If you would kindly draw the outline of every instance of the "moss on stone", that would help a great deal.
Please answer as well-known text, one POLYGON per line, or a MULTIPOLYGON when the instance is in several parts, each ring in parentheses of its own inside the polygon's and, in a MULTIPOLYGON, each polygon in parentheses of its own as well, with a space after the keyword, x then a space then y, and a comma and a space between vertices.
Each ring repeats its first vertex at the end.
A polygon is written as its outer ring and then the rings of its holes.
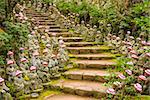
POLYGON ((5 32, 1 29, 0 27, 0 32, 5 32))
POLYGON ((58 94, 61 92, 57 91, 45 90, 47 91, 43 91, 38 98, 32 99, 29 100, 44 100, 45 97, 53 95, 58 94))
POLYGON ((101 49, 108 49, 106 50, 112 49, 107 46, 102 46, 104 45, 98 47, 101 49))

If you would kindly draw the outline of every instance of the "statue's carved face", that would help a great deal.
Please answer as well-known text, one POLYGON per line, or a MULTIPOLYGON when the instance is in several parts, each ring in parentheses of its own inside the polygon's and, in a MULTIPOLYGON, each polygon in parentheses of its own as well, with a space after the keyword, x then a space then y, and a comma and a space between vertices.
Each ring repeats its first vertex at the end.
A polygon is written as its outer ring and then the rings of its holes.
POLYGON ((21 76, 18 76, 19 79, 21 79, 21 76))
POLYGON ((4 85, 3 84, 3 82, 0 82, 0 86, 4 85))
POLYGON ((17 76, 19 78, 17 79, 22 79, 22 74, 21 74, 17 76))
POLYGON ((14 69, 12 65, 11 65, 7 67, 9 68, 7 69, 10 69, 12 72, 14 69))
POLYGON ((32 70, 32 73, 36 73, 36 70, 32 70))

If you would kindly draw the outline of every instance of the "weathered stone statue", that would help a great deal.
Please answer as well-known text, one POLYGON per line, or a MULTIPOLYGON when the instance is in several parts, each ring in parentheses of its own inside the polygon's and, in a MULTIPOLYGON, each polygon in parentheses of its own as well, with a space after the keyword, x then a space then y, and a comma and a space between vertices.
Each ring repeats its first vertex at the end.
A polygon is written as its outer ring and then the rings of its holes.
POLYGON ((103 41, 102 35, 100 31, 97 31, 96 34, 95 38, 95 42, 102 43, 103 41))
POLYGON ((27 73, 29 69, 29 64, 27 59, 25 58, 21 58, 20 63, 20 68, 23 72, 23 73, 27 74, 27 73))
MULTIPOLYGON (((126 48, 128 48, 125 41, 122 41, 121 44, 120 48, 119 46, 119 50, 122 54, 126 55, 128 53, 128 49, 126 48)), ((132 48, 133 47, 129 47, 131 51, 132 48)))
POLYGON ((145 41, 141 41, 139 44, 139 46, 137 50, 139 54, 140 55, 144 53, 145 53, 145 52, 147 49, 146 45, 145 47, 146 43, 145 41))
POLYGON ((8 60, 14 61, 13 62, 12 66, 16 69, 19 69, 19 67, 18 67, 14 58, 14 53, 10 51, 6 54, 8 54, 8 59, 5 60, 9 61, 8 60))
POLYGON ((36 71, 37 70, 35 66, 31 66, 30 68, 29 77, 30 83, 30 87, 31 91, 38 90, 36 89, 41 89, 42 87, 42 81, 39 77, 36 71))
POLYGON ((115 41, 116 46, 115 49, 119 48, 121 45, 122 40, 121 39, 120 37, 116 37, 116 43, 115 41))
POLYGON ((79 31, 82 35, 84 40, 86 40, 86 36, 87 37, 89 33, 89 29, 86 27, 85 26, 84 21, 82 21, 80 27, 80 31, 79 31))
POLYGON ((41 37, 42 41, 42 43, 47 44, 49 42, 46 36, 42 35, 41 37))
POLYGON ((56 55, 52 54, 50 59, 49 60, 49 66, 48 64, 50 74, 53 75, 55 72, 56 74, 56 71, 54 67, 58 65, 58 61, 56 57, 56 55))
POLYGON ((46 45, 46 49, 48 49, 48 52, 51 56, 52 52, 52 47, 50 43, 47 43, 46 45))
POLYGON ((59 59, 61 62, 62 63, 66 62, 69 58, 68 55, 68 54, 65 49, 65 45, 63 44, 61 44, 59 50, 58 49, 59 53, 56 55, 59 55, 59 59))
POLYGON ((7 54, 8 56, 8 60, 11 60, 15 62, 13 63, 16 63, 14 59, 14 52, 10 51, 9 50, 7 54))
POLYGON ((136 38, 135 44, 133 46, 134 49, 137 50, 140 48, 141 38, 136 38))
POLYGON ((89 29, 85 27, 84 21, 82 21, 80 27, 80 33, 83 34, 87 34, 88 30, 89 29))
POLYGON ((38 70, 40 66, 41 68, 41 61, 39 57, 39 52, 38 51, 34 51, 33 55, 31 59, 33 66, 35 66, 37 67, 38 70))
POLYGON ((25 80, 24 80, 22 75, 22 71, 18 70, 15 72, 15 74, 14 83, 16 91, 16 96, 19 96, 24 94, 25 93, 24 89, 25 91, 25 85, 24 87, 25 80))
POLYGON ((46 83, 50 81, 51 74, 50 76, 49 71, 48 62, 44 62, 46 61, 42 62, 42 65, 37 72, 38 72, 38 74, 43 83, 46 83))
POLYGON ((56 37, 56 33, 52 33, 51 41, 52 47, 53 48, 59 47, 58 46, 58 39, 56 37))
POLYGON ((9 83, 10 82, 13 82, 14 77, 14 73, 16 69, 15 69, 14 65, 13 67, 14 62, 15 61, 9 60, 7 62, 6 74, 8 78, 9 83))
POLYGON ((130 44, 132 45, 136 44, 135 43, 134 37, 133 36, 129 36, 128 38, 128 42, 132 43, 130 44))
POLYGON ((77 34, 80 34, 80 24, 77 24, 74 28, 74 32, 77 34))
POLYGON ((112 46, 114 49, 116 41, 116 36, 114 34, 111 39, 112 46))
POLYGON ((67 62, 69 58, 67 53, 65 49, 66 46, 63 44, 64 45, 60 45, 59 52, 57 55, 58 62, 59 64, 58 63, 59 69, 59 70, 63 70, 64 66, 65 66, 65 62, 67 62))
POLYGON ((59 64, 58 66, 59 63, 57 57, 57 55, 53 55, 53 53, 51 57, 52 59, 53 68, 52 66, 51 70, 53 77, 57 77, 57 74, 59 74, 58 69, 59 71, 59 64))
MULTIPOLYGON (((112 34, 108 34, 105 38, 107 39, 105 39, 107 42, 108 46, 112 47, 110 46, 112 46, 111 42, 112 38, 112 34)), ((103 37, 103 36, 102 35, 102 37, 103 37)))
POLYGON ((5 85, 4 79, 0 77, 0 100, 13 100, 13 99, 9 92, 9 88, 5 85))
POLYGON ((20 49, 19 56, 20 59, 25 57, 25 52, 24 54, 25 48, 20 48, 19 51, 20 49))
POLYGON ((124 41, 129 41, 129 37, 131 33, 130 31, 127 31, 125 35, 124 41))
MULTIPOLYGON (((52 52, 49 52, 49 48, 48 50, 47 48, 43 50, 42 60, 45 60, 43 61, 48 62, 49 65, 49 59, 50 61, 52 52)), ((49 67, 53 67, 52 66, 48 66, 48 68, 49 70, 49 67)))

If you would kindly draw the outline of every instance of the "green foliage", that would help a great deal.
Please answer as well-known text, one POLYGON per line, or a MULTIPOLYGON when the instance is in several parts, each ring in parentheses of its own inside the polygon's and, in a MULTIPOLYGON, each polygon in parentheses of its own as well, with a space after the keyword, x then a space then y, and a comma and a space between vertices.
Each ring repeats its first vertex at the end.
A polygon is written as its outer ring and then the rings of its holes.
POLYGON ((6 82, 6 84, 9 88, 10 90, 10 94, 14 94, 16 90, 15 89, 15 85, 9 82, 6 82))
POLYGON ((99 29, 103 35, 110 32, 116 34, 116 35, 120 35, 120 33, 124 35, 126 34, 126 31, 130 30, 133 36, 134 35, 136 37, 140 35, 141 32, 143 32, 147 38, 150 31, 150 10, 149 12, 150 5, 150 1, 146 0, 142 3, 132 4, 133 5, 127 8, 125 7, 126 5, 124 4, 126 4, 124 0, 109 0, 107 1, 101 0, 101 2, 106 2, 99 5, 99 8, 95 5, 90 4, 85 0, 80 4, 76 3, 78 2, 70 1, 71 2, 62 1, 57 2, 57 6, 60 10, 63 13, 67 15, 68 11, 69 12, 77 13, 81 15, 84 14, 85 11, 89 12, 90 16, 93 17, 90 21, 90 24, 93 25, 99 23, 99 29), (108 31, 107 24, 111 24, 111 30, 108 31))
POLYGON ((5 23, 4 21, 4 24, 7 30, 6 31, 11 37, 11 38, 10 42, 14 44, 12 44, 10 45, 14 45, 10 47, 14 48, 13 47, 15 44, 15 47, 19 47, 24 44, 27 39, 27 34, 28 36, 29 32, 27 25, 20 23, 15 23, 15 24, 11 22, 6 21, 5 23))
POLYGON ((147 2, 135 4, 132 8, 130 8, 128 13, 125 17, 124 15, 123 21, 122 19, 120 26, 121 24, 121 28, 123 28, 127 30, 130 30, 132 33, 132 35, 137 36, 142 32, 146 35, 148 35, 150 32, 150 13, 149 9, 150 7, 150 3, 148 0, 147 2))
POLYGON ((9 34, 3 31, 0 31, 0 65, 3 66, 4 65, 5 57, 4 58, 3 54, 6 54, 7 49, 9 49, 8 43, 9 45, 9 39, 10 41, 11 37, 12 36, 8 35, 9 34))
POLYGON ((5 16, 4 17, 5 13, 5 0, 0 0, 0 21, 2 21, 5 16))
POLYGON ((149 11, 150 6, 150 2, 143 2, 145 3, 135 5, 133 8, 134 9, 131 9, 132 14, 134 18, 132 22, 136 24, 134 25, 138 26, 136 27, 139 28, 138 34, 140 31, 143 32, 150 33, 150 9, 149 11))
POLYGON ((128 62, 132 59, 126 58, 123 56, 121 58, 120 56, 117 60, 116 71, 123 71, 123 70, 127 68, 125 67, 130 68, 131 68, 128 64, 128 62))
POLYGON ((4 65, 7 52, 10 50, 16 50, 17 53, 17 49, 18 51, 20 47, 25 44, 27 40, 27 36, 29 33, 29 31, 27 25, 25 25, 21 23, 15 23, 15 24, 11 22, 7 21, 2 24, 6 27, 5 28, 6 32, 2 31, 0 31, 0 65, 4 65))
POLYGON ((53 0, 42 0, 43 2, 48 3, 53 3, 55 1, 53 0))
POLYGON ((75 13, 81 14, 85 11, 89 10, 90 8, 90 6, 85 2, 83 2, 83 3, 79 5, 75 2, 71 1, 72 2, 68 2, 60 1, 62 2, 58 2, 57 5, 60 11, 62 11, 64 14, 66 10, 67 11, 75 13))
POLYGON ((1 66, 5 64, 4 61, 4 60, 3 56, 0 56, 0 64, 1 66))

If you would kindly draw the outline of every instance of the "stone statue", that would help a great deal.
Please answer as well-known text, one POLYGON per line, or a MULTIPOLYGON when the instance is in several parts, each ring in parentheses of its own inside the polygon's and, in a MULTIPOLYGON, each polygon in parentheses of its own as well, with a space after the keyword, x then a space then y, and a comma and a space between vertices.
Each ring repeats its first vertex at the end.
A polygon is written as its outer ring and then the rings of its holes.
POLYGON ((140 48, 141 38, 136 38, 135 44, 133 46, 134 49, 137 50, 140 48))
POLYGON ((42 62, 42 65, 37 72, 39 76, 43 83, 46 83, 50 81, 50 78, 51 74, 50 76, 49 71, 48 62, 44 62, 46 61, 42 62))
POLYGON ((33 66, 35 66, 37 67, 38 70, 40 66, 41 68, 41 61, 39 57, 39 52, 38 51, 34 51, 32 58, 31 58, 33 66))
POLYGON ((16 95, 17 96, 23 95, 25 91, 24 92, 25 89, 25 85, 24 87, 25 80, 24 80, 22 75, 22 71, 18 70, 15 72, 15 74, 14 83, 16 91, 17 92, 16 95))
POLYGON ((14 73, 16 69, 15 69, 14 65, 13 67, 14 62, 15 61, 9 60, 7 62, 6 74, 8 78, 9 83, 10 82, 13 82, 14 77, 14 73))
POLYGON ((13 100, 13 99, 9 92, 9 88, 5 85, 4 79, 0 77, 0 100, 13 100))
POLYGON ((41 89, 42 87, 42 82, 38 75, 36 71, 37 70, 35 66, 31 66, 30 68, 29 77, 30 83, 30 87, 31 91, 38 90, 36 89, 41 89))
POLYGON ((20 68, 23 72, 23 73, 27 74, 27 72, 29 69, 29 64, 27 59, 25 58, 21 58, 20 63, 20 68))

